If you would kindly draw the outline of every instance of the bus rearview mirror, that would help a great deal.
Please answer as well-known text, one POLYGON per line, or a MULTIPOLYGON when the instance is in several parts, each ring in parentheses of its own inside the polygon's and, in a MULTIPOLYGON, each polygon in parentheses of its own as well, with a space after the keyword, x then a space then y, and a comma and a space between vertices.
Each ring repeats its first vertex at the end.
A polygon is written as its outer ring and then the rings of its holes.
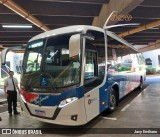
POLYGON ((9 51, 14 50, 26 49, 26 47, 20 46, 15 46, 17 47, 4 48, 6 49, 2 50, 1 55, 1 64, 4 65, 6 64, 6 56, 9 51))
POLYGON ((76 57, 80 52, 80 34, 74 34, 76 35, 72 35, 70 38, 69 43, 69 57, 72 58, 76 57))
POLYGON ((2 50, 1 55, 1 64, 4 65, 6 64, 6 55, 8 51, 8 48, 4 48, 6 49, 2 50))

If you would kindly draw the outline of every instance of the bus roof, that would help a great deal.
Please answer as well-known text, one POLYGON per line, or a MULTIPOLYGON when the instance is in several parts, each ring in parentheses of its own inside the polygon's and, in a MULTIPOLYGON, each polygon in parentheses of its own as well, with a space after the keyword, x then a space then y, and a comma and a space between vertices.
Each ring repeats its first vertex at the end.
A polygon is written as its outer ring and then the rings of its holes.
POLYGON ((101 28, 96 27, 94 26, 80 25, 75 25, 73 26, 69 26, 56 29, 45 32, 37 35, 30 39, 29 42, 31 42, 31 41, 39 39, 44 38, 51 36, 62 34, 67 33, 75 32, 78 31, 76 32, 85 31, 89 29, 92 30, 101 31, 99 32, 103 32, 105 31, 101 28))

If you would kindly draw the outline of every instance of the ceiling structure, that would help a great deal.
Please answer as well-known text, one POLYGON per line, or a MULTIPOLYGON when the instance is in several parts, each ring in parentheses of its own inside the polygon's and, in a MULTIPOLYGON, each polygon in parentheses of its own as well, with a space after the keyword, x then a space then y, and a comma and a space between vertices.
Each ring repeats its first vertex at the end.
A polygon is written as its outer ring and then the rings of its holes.
POLYGON ((160 30, 159 23, 160 25, 160 13, 159 15, 160 7, 160 0, 0 0, 0 43, 1 47, 10 47, 17 46, 26 45, 29 39, 34 36, 38 34, 48 30, 66 26, 73 25, 92 25, 101 27, 103 26, 99 24, 103 24, 113 9, 114 10, 118 9, 119 14, 126 15, 131 15, 132 19, 129 21, 110 21, 109 24, 122 23, 139 23, 139 26, 127 26, 110 29, 114 32, 125 38, 126 40, 134 45, 138 45, 137 47, 142 49, 142 51, 151 50, 155 48, 159 48, 160 30), (8 28, 3 28, 2 25, 12 25, 16 24, 31 25, 34 27, 26 29, 8 28), (132 1, 133 2, 123 7, 125 4, 123 3, 116 3, 119 2, 125 2, 125 3, 132 1), (120 12, 117 5, 119 5, 124 8, 122 8, 120 12), (99 21, 101 23, 96 24, 95 21, 99 21), (147 44, 147 50, 145 48, 147 44), (137 31, 134 30, 136 27, 137 31), (152 24, 152 26, 149 25, 152 24))

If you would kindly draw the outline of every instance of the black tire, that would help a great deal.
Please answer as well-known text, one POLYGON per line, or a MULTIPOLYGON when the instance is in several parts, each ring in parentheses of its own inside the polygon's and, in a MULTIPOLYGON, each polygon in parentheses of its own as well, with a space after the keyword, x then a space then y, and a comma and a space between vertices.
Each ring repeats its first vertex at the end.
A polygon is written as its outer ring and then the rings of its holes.
POLYGON ((138 87, 138 89, 142 89, 143 87, 143 78, 141 77, 140 79, 140 83, 138 87))
POLYGON ((116 94, 115 90, 113 88, 112 91, 110 93, 110 101, 108 111, 111 112, 115 111, 117 103, 116 94))

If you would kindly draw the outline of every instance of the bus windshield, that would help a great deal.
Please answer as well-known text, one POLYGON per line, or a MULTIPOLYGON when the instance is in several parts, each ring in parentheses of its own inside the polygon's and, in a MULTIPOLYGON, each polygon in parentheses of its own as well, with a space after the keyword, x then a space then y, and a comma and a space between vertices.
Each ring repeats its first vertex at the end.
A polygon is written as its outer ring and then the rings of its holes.
POLYGON ((58 90, 58 88, 66 88, 72 86, 78 85, 80 82, 80 73, 81 65, 80 61, 81 53, 72 59, 69 55, 69 41, 70 37, 74 34, 64 34, 66 35, 62 35, 51 37, 47 39, 35 41, 31 43, 29 43, 28 48, 25 55, 23 65, 23 73, 22 84, 30 90, 36 88, 47 89, 47 87, 51 89, 58 90))
POLYGON ((42 40, 38 40, 40 41, 36 41, 29 44, 28 49, 26 53, 25 58, 26 60, 24 62, 25 65, 24 70, 25 73, 30 73, 35 72, 40 70, 41 63, 42 59, 42 55, 44 48, 44 41, 42 40))

